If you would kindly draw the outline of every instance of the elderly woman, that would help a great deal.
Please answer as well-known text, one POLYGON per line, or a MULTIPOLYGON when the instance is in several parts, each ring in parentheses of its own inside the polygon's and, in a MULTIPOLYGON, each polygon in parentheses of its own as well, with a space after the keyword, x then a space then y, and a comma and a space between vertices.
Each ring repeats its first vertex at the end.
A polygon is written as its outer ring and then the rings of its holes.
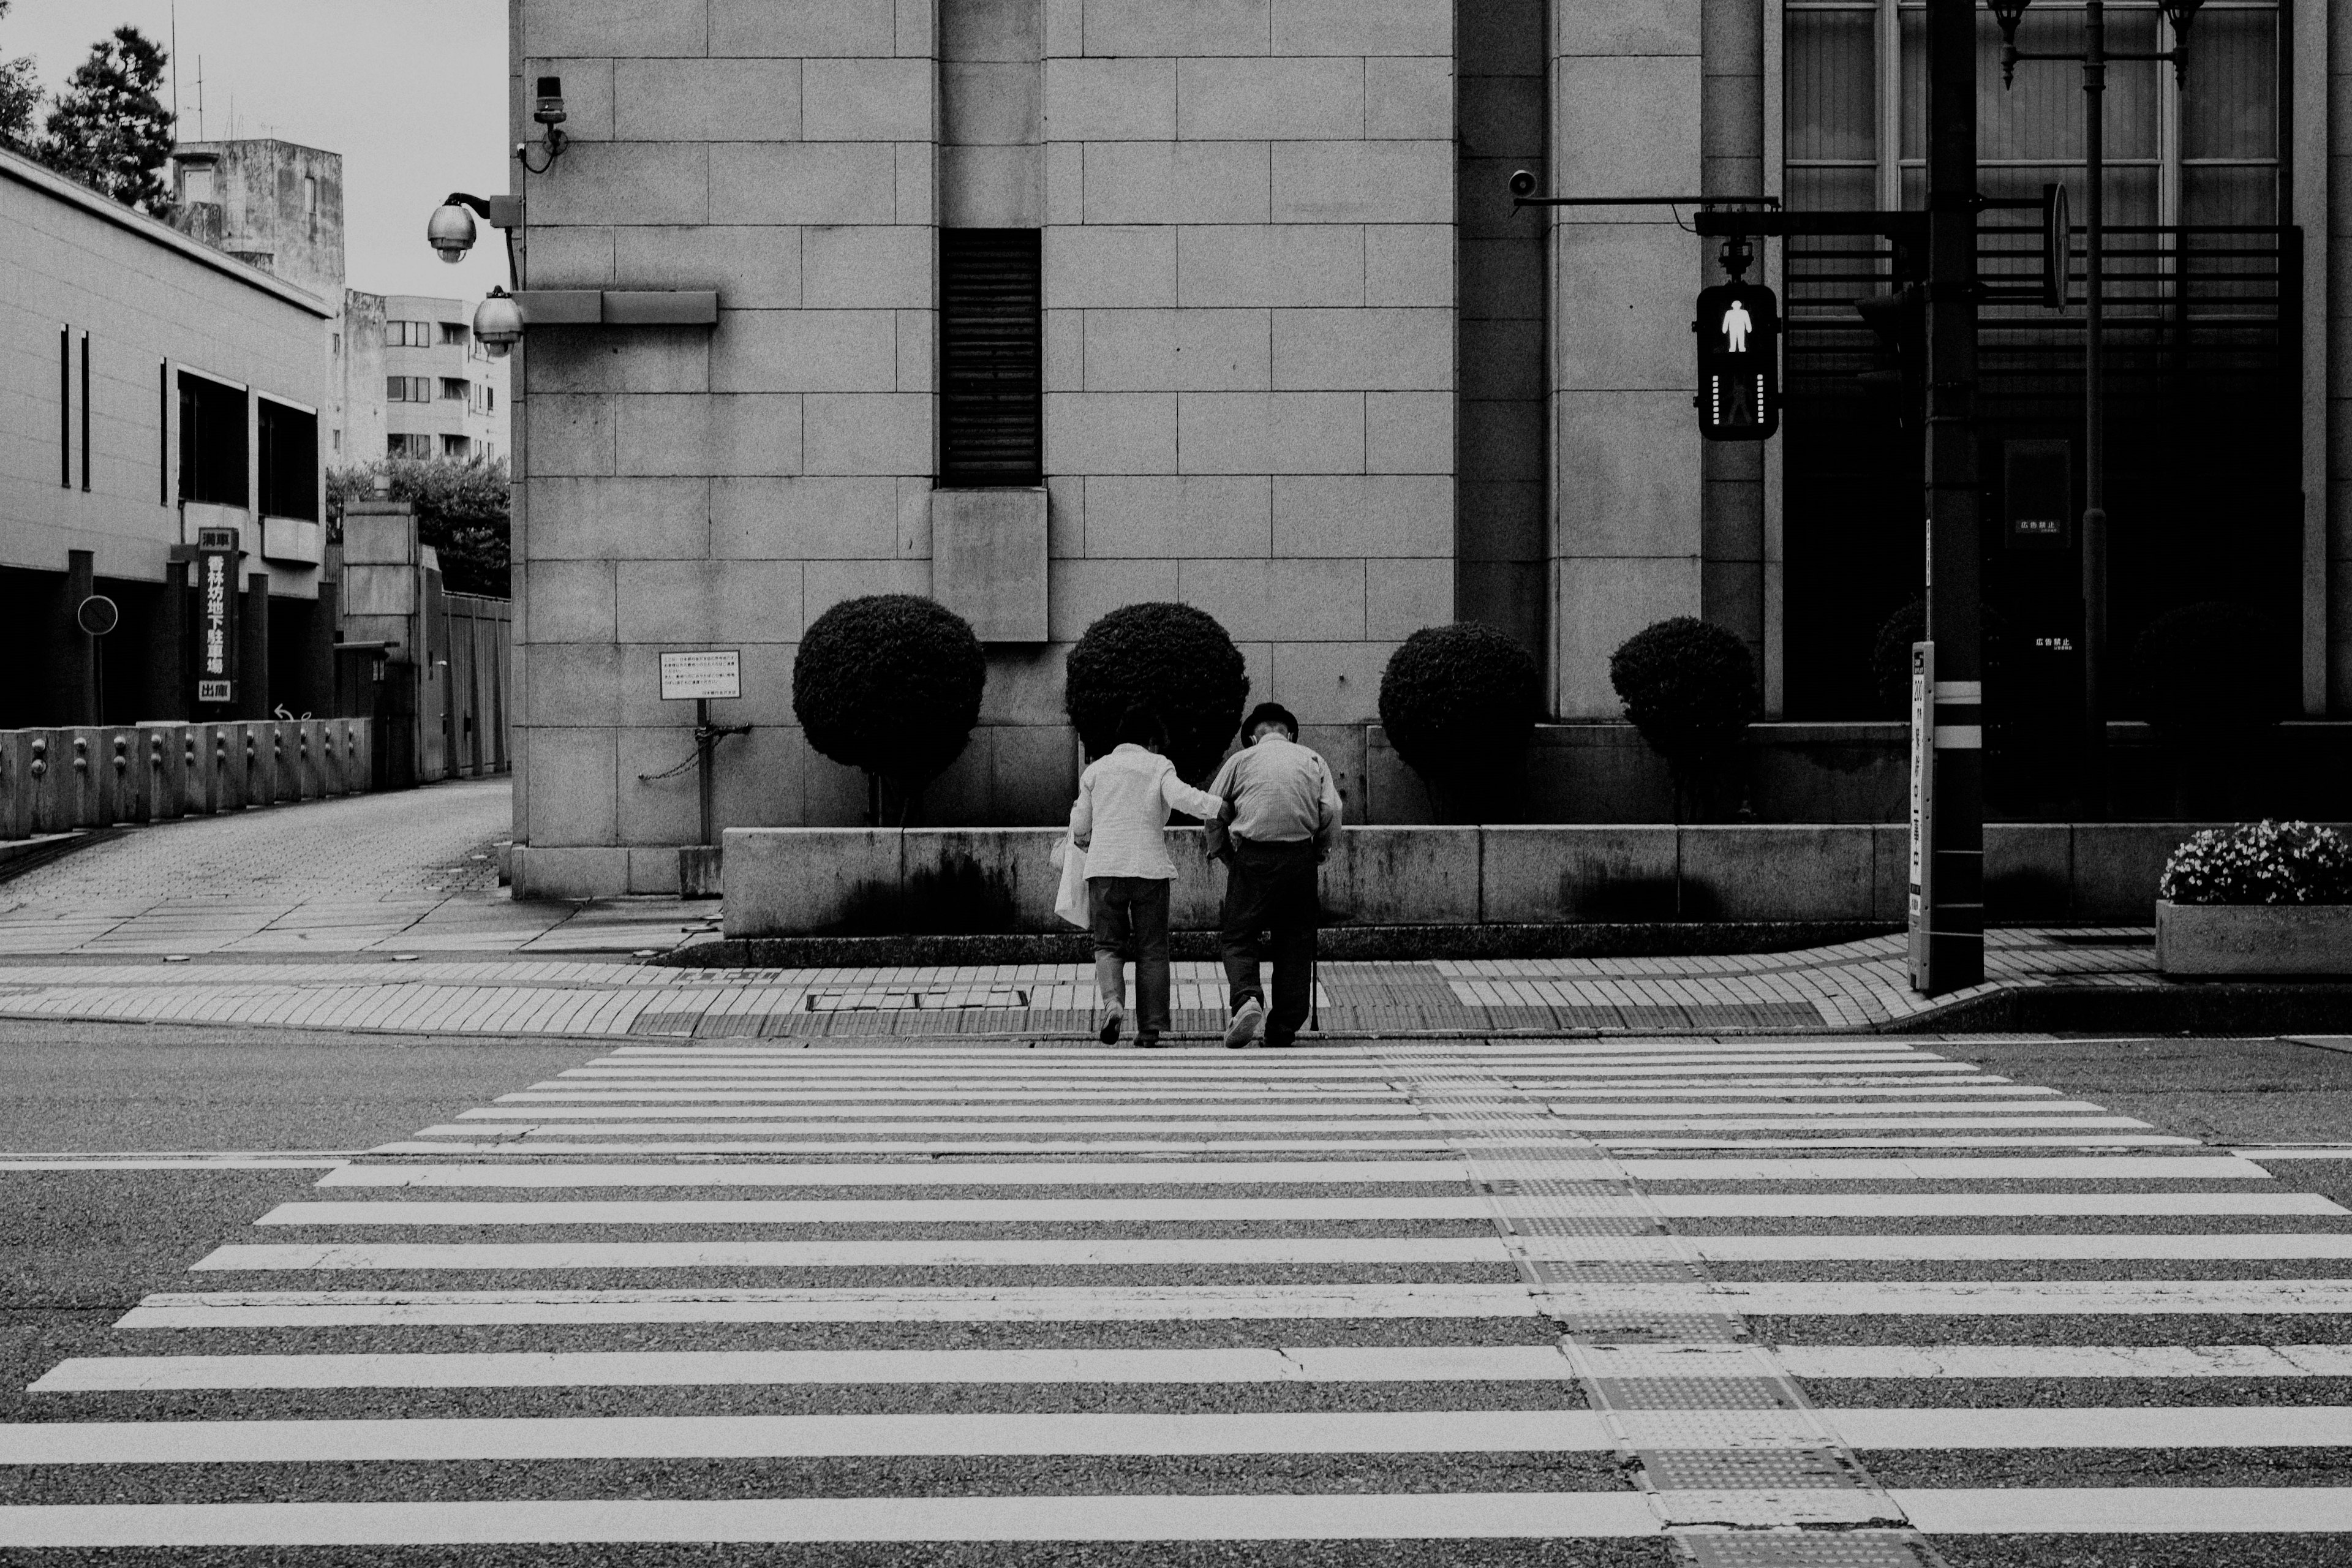
POLYGON ((1117 1043, 1126 1019, 1124 959, 1131 952, 1137 964, 1138 1046, 1155 1047, 1170 1023, 1170 887, 1176 874, 1162 833, 1172 808, 1209 819, 1224 809, 1221 798, 1184 784, 1165 754, 1164 731, 1156 711, 1139 705, 1127 710, 1118 723, 1114 749, 1085 768, 1069 819, 1071 842, 1085 851, 1098 998, 1103 1013, 1098 1037, 1106 1044, 1117 1043))

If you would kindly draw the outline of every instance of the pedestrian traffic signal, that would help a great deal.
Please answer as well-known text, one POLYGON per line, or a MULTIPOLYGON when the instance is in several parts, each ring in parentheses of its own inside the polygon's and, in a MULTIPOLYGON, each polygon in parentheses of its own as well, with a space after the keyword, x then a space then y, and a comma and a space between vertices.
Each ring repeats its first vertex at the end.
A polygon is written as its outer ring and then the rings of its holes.
POLYGON ((1764 285, 1736 281, 1702 289, 1692 331, 1697 335, 1697 396, 1701 435, 1709 440, 1760 442, 1778 429, 1780 398, 1777 353, 1780 322, 1775 293, 1764 285))
POLYGON ((1855 378, 1878 404, 1893 409, 1904 429, 1924 429, 1927 370, 1926 295, 1917 285, 1908 285, 1895 292, 1857 299, 1855 308, 1876 336, 1874 369, 1859 373, 1855 378))

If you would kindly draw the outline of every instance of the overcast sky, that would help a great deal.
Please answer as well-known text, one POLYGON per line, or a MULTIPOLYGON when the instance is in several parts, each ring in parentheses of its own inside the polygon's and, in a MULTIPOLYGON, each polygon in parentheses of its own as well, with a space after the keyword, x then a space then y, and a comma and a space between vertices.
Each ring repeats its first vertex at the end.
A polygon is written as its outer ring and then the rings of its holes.
MULTIPOLYGON (((270 135, 340 153, 343 158, 348 282, 365 291, 477 298, 507 278, 495 230, 465 263, 453 267, 437 261, 423 237, 431 209, 452 189, 488 195, 509 190, 506 142, 507 0, 177 0, 177 83, 183 140, 198 140, 198 59, 203 59, 203 132, 211 139, 270 135)), ((0 24, 0 58, 35 55, 44 84, 54 93, 99 37, 129 22, 170 49, 173 0, 16 0, 0 24)))

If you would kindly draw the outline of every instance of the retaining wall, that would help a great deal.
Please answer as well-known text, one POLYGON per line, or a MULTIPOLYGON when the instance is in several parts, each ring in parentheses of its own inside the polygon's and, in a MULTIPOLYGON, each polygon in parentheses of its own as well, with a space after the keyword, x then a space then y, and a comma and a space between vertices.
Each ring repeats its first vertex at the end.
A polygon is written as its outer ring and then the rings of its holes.
MULTIPOLYGON (((1902 923, 1907 900, 1907 828, 1902 825, 1348 827, 1323 876, 1324 902, 1333 922, 1364 925, 1693 921, 1902 923)), ((1058 879, 1048 855, 1060 829, 911 830, 729 828, 723 836, 724 929, 728 937, 965 931, 1044 931, 1066 929, 1051 910, 1058 879)), ((2151 923, 2157 879, 2171 849, 2204 824, 1992 825, 1986 828, 1988 902, 1995 921, 2144 925, 2151 923)), ((1171 921, 1179 930, 1213 927, 1223 874, 1206 861, 1198 829, 1170 829, 1167 839, 1178 869, 1171 921)), ((559 889, 533 887, 527 852, 517 857, 516 896, 564 896, 559 889)))
POLYGON ((183 724, 167 723, 0 731, 0 840, 126 823, 165 821, 274 804, 368 792, 374 767, 373 721, 360 718, 183 724))

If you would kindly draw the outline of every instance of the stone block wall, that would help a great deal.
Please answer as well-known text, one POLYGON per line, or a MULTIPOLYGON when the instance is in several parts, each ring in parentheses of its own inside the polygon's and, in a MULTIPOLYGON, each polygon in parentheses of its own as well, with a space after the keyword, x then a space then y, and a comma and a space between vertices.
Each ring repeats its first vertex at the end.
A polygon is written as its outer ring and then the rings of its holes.
POLYGON ((1351 776, 1387 655, 1410 631, 1453 618, 1454 496, 1453 7, 1449 0, 516 0, 516 135, 534 136, 520 94, 540 74, 563 78, 573 143, 549 173, 525 179, 530 288, 717 288, 717 330, 539 329, 518 353, 520 837, 607 869, 696 837, 693 776, 648 780, 687 754, 691 710, 657 700, 660 651, 740 646, 747 695, 719 715, 757 728, 722 747, 718 812, 726 825, 850 824, 864 814, 864 781, 807 751, 789 709, 791 661, 805 626, 847 595, 933 589, 929 495, 934 469, 937 223, 1037 223, 1044 228, 1045 418, 1051 547, 1048 644, 995 648, 982 728, 965 756, 927 793, 923 816, 945 824, 1058 821, 1080 762, 1060 706, 1066 650, 1097 615, 1139 599, 1181 599, 1215 614, 1245 649, 1255 696, 1287 702, 1351 776))

